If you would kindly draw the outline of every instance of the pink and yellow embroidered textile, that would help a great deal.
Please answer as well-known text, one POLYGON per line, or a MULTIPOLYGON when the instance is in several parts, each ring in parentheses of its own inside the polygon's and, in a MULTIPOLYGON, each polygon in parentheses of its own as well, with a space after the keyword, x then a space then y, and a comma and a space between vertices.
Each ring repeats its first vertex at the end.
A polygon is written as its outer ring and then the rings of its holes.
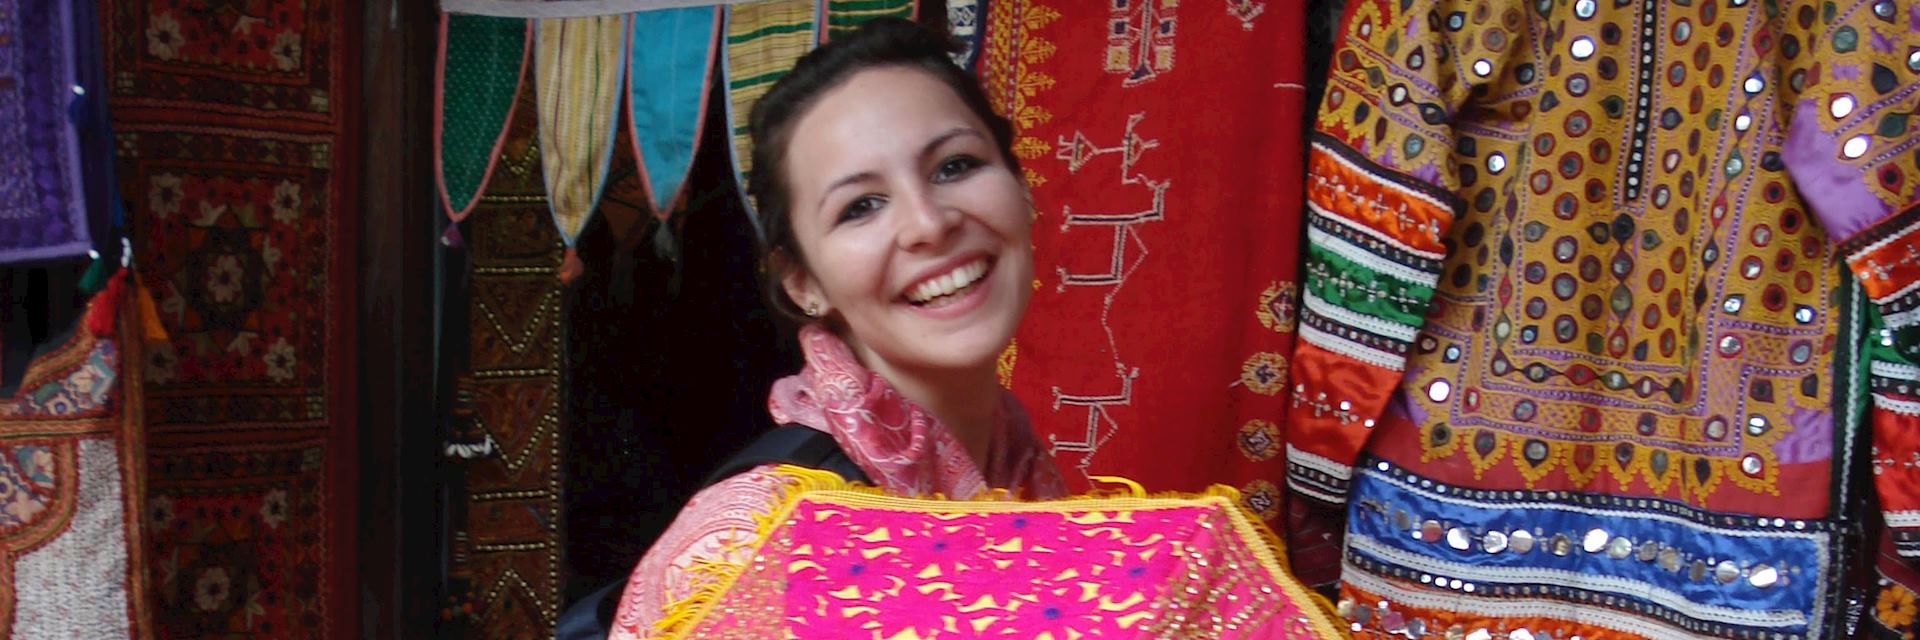
MULTIPOLYGON (((885 491, 896 495, 974 497, 995 488, 1025 497, 1043 499, 1065 496, 1064 484, 1050 457, 1040 450, 1023 410, 1010 394, 1004 394, 984 470, 969 457, 963 445, 938 420, 900 395, 886 380, 864 368, 842 340, 822 328, 806 327, 799 334, 807 364, 799 374, 777 381, 768 404, 776 422, 802 424, 831 434, 844 452, 885 491)), ((623 594, 610 639, 623 640, 652 637, 654 626, 670 605, 683 600, 717 578, 701 568, 739 562, 754 542, 758 523, 786 499, 792 483, 771 474, 769 464, 718 483, 696 494, 636 567, 623 594)))
POLYGON ((1330 614, 1278 563, 1278 542, 1235 504, 1234 492, 1157 498, 1103 497, 1046 502, 971 502, 904 498, 824 488, 800 492, 744 563, 728 571, 736 575, 680 611, 663 638, 716 640, 885 638, 891 640, 996 637, 1066 640, 1077 638, 1193 638, 1280 639, 1341 637, 1330 614))
POLYGON ((863 367, 843 340, 823 328, 809 324, 798 333, 807 363, 800 373, 775 383, 768 403, 775 422, 803 424, 832 435, 848 456, 886 492, 909 496, 938 495, 967 499, 993 488, 1007 489, 1025 497, 1048 498, 1066 495, 1061 477, 1049 457, 1041 455, 1025 412, 1010 393, 1002 393, 999 415, 984 468, 976 464, 955 436, 926 411, 899 394, 885 379, 863 367))

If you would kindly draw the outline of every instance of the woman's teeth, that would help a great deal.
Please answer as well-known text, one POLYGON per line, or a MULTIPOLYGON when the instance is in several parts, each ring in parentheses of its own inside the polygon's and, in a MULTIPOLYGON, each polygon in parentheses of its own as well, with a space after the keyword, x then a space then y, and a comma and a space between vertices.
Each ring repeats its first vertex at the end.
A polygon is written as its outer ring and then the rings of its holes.
POLYGON ((988 270, 988 261, 983 258, 974 262, 957 268, 945 274, 930 279, 918 285, 911 290, 907 297, 910 302, 922 305, 937 301, 942 298, 954 297, 958 294, 968 291, 981 280, 988 270))

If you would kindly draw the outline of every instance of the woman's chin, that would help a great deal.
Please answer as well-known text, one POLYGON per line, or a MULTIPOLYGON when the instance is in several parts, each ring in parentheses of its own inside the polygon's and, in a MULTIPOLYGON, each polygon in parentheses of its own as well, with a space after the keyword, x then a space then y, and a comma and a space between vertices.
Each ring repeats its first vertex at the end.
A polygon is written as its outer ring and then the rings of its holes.
POLYGON ((914 368, 960 372, 994 368, 1013 337, 1014 324, 1010 322, 986 322, 934 334, 914 345, 911 350, 914 368))

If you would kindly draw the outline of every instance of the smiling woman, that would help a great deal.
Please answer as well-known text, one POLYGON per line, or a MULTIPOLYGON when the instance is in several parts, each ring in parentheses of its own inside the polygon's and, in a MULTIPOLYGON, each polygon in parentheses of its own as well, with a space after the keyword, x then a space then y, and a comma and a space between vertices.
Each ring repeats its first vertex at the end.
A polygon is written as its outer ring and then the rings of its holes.
MULTIPOLYGON (((776 383, 768 403, 780 437, 809 437, 834 453, 820 467, 871 482, 890 495, 969 498, 1000 490, 1013 497, 1054 498, 1065 494, 1058 470, 1037 444, 1023 409, 998 383, 994 366, 1025 314, 1034 269, 1030 236, 1032 204, 1011 149, 1011 125, 992 111, 975 79, 950 62, 948 41, 905 20, 878 20, 809 54, 753 108, 750 126, 755 151, 747 186, 757 205, 771 305, 797 325, 807 363, 801 372, 776 383)), ((731 466, 694 497, 635 569, 620 601, 611 638, 650 637, 670 606, 697 596, 720 578, 709 567, 740 563, 761 524, 794 488, 792 473, 776 473, 773 463, 731 466)))

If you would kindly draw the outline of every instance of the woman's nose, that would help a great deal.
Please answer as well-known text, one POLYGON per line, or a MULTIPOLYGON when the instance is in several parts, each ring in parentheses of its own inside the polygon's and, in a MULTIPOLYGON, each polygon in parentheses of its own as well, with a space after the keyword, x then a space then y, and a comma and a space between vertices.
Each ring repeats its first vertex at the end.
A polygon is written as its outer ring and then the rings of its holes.
POLYGON ((915 190, 898 200, 899 226, 898 236, 901 247, 910 250, 942 246, 959 226, 962 217, 957 210, 941 202, 926 188, 915 190))

